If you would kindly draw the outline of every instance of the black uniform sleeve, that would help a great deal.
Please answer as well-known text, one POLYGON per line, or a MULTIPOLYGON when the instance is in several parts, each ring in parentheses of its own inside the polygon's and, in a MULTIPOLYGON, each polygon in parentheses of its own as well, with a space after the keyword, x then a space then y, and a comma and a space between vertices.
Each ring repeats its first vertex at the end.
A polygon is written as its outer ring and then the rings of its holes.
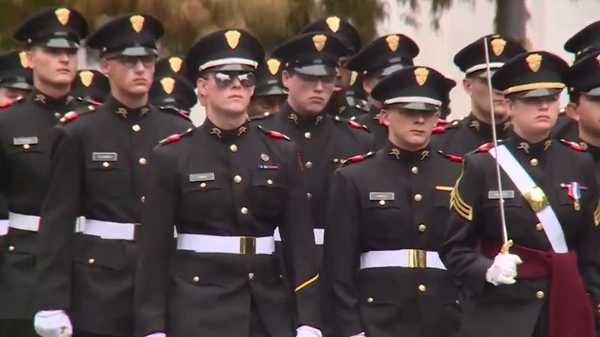
POLYGON ((359 291, 357 285, 357 275, 360 249, 359 234, 360 204, 357 190, 353 183, 338 169, 334 175, 329 194, 330 203, 327 215, 328 229, 326 233, 324 269, 327 273, 328 286, 327 292, 330 296, 333 310, 334 324, 337 336, 352 336, 363 331, 359 310, 359 291))
POLYGON ((313 222, 303 177, 299 154, 293 145, 286 155, 287 178, 289 183, 289 195, 286 206, 284 218, 280 228, 286 256, 288 257, 296 300, 298 319, 299 325, 308 325, 316 328, 320 327, 318 302, 319 292, 319 276, 316 261, 316 256, 314 238, 312 227, 313 222))
POLYGON ((70 307, 71 285, 72 242, 76 220, 80 212, 81 195, 83 175, 82 158, 83 158, 81 141, 77 135, 68 133, 63 129, 55 129, 59 134, 58 143, 52 162, 51 177, 45 201, 41 210, 41 218, 38 238, 39 242, 39 250, 37 258, 37 268, 39 275, 37 301, 39 310, 54 310, 61 309, 66 310, 70 307))
POLYGON ((147 186, 147 195, 142 213, 142 224, 138 241, 138 256, 135 286, 135 336, 144 336, 156 332, 166 332, 167 306, 167 297, 169 274, 169 265, 173 250, 174 216, 179 194, 177 187, 176 159, 170 157, 163 148, 158 148, 153 154, 150 163, 150 179, 147 186))
POLYGON ((480 156, 478 154, 464 156, 463 170, 451 194, 450 213, 444 242, 440 250, 442 261, 449 271, 459 278, 466 287, 475 294, 479 293, 485 284, 485 275, 487 270, 493 262, 478 251, 479 236, 478 229, 481 225, 478 214, 481 208, 481 190, 484 185, 483 169, 477 166, 474 156, 480 156))

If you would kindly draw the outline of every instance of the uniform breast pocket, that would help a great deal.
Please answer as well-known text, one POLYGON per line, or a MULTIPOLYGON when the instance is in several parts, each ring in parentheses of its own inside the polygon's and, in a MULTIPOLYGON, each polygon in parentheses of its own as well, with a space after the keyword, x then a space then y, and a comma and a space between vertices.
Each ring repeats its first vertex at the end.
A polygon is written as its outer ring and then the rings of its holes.
POLYGON ((449 209, 450 201, 450 195, 452 191, 453 187, 453 186, 440 185, 436 185, 435 188, 433 198, 433 203, 434 207, 438 207, 442 208, 449 209))
POLYGON ((223 177, 217 177, 210 180, 202 181, 191 181, 187 180, 182 183, 182 192, 183 194, 181 204, 182 209, 191 211, 190 216, 199 216, 213 218, 217 218, 222 217, 225 211, 223 205, 228 205, 228 201, 232 198, 227 188, 223 177))
POLYGON ((254 214, 260 217, 265 217, 270 218, 279 216, 285 208, 288 197, 288 183, 279 171, 263 170, 265 171, 257 171, 252 174, 251 183, 248 190, 249 194, 249 198, 254 214))
POLYGON ((395 192, 370 192, 363 195, 361 199, 361 207, 364 218, 371 224, 387 224, 396 223, 410 212, 409 212, 407 199, 395 192))
POLYGON ((85 181, 85 185, 88 195, 96 195, 100 197, 115 197, 124 194, 128 191, 129 184, 126 170, 122 162, 116 161, 90 161, 86 163, 85 181))
POLYGON ((21 174, 26 174, 26 172, 30 172, 33 168, 37 167, 44 162, 49 159, 43 146, 39 144, 26 144, 22 146, 13 146, 7 150, 8 159, 12 164, 15 171, 21 174))

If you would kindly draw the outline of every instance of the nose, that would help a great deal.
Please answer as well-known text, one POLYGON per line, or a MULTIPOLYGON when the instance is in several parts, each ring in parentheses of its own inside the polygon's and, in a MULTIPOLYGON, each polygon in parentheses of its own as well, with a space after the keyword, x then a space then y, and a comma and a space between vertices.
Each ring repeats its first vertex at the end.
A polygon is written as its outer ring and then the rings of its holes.
POLYGON ((315 90, 318 91, 323 91, 323 81, 322 79, 318 79, 315 84, 315 90))

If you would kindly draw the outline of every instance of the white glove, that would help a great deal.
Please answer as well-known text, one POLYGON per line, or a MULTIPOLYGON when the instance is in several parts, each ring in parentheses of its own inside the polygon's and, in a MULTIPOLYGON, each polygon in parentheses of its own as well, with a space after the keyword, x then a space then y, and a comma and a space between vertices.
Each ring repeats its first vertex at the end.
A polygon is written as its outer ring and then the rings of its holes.
POLYGON ((38 335, 45 337, 71 337, 73 332, 72 326, 69 318, 63 310, 51 310, 47 311, 40 311, 35 314, 34 319, 34 328, 38 335))
POLYGON ((311 327, 307 325, 303 325, 297 328, 297 330, 296 337, 322 337, 322 334, 320 330, 316 328, 311 327))
POLYGON ((366 337, 365 332, 361 332, 361 333, 350 336, 351 337, 366 337))
POLYGON ((153 333, 149 335, 144 336, 146 337, 166 337, 166 334, 161 332, 157 333, 153 333))
POLYGON ((486 273, 486 281, 496 286, 501 284, 506 285, 510 285, 516 283, 515 277, 517 276, 517 265, 523 263, 519 256, 512 254, 499 253, 494 259, 493 263, 486 273))

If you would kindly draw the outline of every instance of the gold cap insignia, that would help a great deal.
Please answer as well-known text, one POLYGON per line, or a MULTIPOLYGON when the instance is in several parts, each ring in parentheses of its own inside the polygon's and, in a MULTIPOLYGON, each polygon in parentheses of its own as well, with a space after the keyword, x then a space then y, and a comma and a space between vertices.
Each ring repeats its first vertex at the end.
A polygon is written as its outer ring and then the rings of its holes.
POLYGON ((416 82, 421 86, 425 84, 427 80, 429 72, 429 70, 425 68, 420 67, 414 70, 414 71, 416 82))
POLYGON ((399 41, 400 37, 397 35, 388 35, 385 40, 387 44, 389 49, 393 52, 397 52, 395 51, 397 50, 399 45, 399 41))
POLYGON ((81 82, 85 87, 89 87, 92 84, 93 80, 94 74, 92 71, 86 70, 85 71, 81 71, 79 74, 79 77, 81 82))
POLYGON ((28 61, 27 56, 25 51, 22 51, 18 54, 21 65, 24 68, 30 68, 30 65, 28 61))
POLYGON ((65 26, 68 24, 70 16, 70 10, 65 8, 59 8, 55 10, 55 14, 58 20, 61 25, 65 26))
POLYGON ((335 33, 339 30, 340 26, 340 18, 336 16, 331 16, 326 19, 326 23, 330 30, 335 33))
POLYGON ((240 31, 234 30, 229 30, 224 34, 226 39, 227 43, 231 49, 235 49, 238 46, 241 35, 240 31))
POLYGON ((542 55, 535 53, 537 54, 532 54, 527 57, 526 61, 529 67, 532 72, 537 72, 539 69, 541 65, 542 59, 542 55))
POLYGON ((135 15, 130 17, 130 22, 132 26, 132 27, 136 33, 139 33, 143 28, 144 23, 145 19, 143 16, 139 15, 135 15))
POLYGON ((164 92, 169 95, 173 92, 175 84, 175 80, 173 78, 169 77, 165 77, 160 80, 160 82, 164 92))
POLYGON ((177 57, 170 57, 168 61, 172 70, 176 73, 177 73, 181 70, 182 62, 183 62, 181 58, 177 57))
POLYGON ((351 72, 350 84, 351 86, 355 84, 358 77, 358 72, 354 71, 351 72))
POLYGON ((278 73, 280 66, 281 62, 279 60, 272 58, 271 58, 267 60, 267 66, 270 73, 274 76, 278 73))
POLYGON ((491 44, 494 55, 499 56, 503 53, 504 49, 505 46, 507 42, 503 39, 501 38, 496 38, 492 40, 491 40, 490 44, 491 44))
POLYGON ((317 34, 312 37, 313 43, 317 51, 321 52, 324 48, 327 40, 327 36, 322 34, 317 34))

